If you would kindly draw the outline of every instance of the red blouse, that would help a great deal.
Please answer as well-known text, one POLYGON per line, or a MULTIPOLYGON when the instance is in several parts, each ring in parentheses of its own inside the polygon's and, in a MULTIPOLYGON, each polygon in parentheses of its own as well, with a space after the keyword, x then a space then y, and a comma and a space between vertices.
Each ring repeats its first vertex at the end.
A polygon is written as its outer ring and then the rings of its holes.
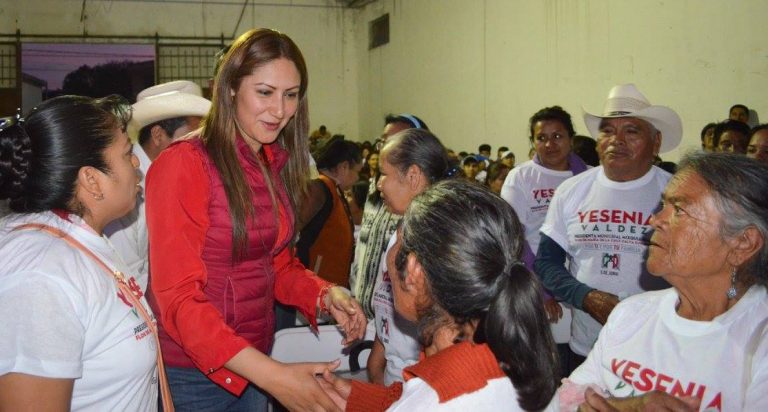
MULTIPOLYGON (((209 226, 208 206, 212 195, 202 153, 187 142, 180 142, 166 149, 153 164, 147 176, 146 213, 149 231, 151 286, 154 304, 165 332, 182 347, 193 363, 213 381, 235 394, 242 393, 248 381, 222 366, 250 343, 225 323, 222 313, 210 303, 205 291, 207 280, 207 270, 202 258, 206 232, 209 226)), ((273 252, 273 265, 275 274, 274 295, 278 301, 297 307, 312 325, 316 326, 316 307, 320 291, 329 284, 304 268, 288 246, 273 252)), ((278 201, 279 207, 278 244, 293 236, 292 225, 282 203, 278 201)), ((263 150, 268 161, 273 159, 273 150, 284 150, 264 145, 263 150)), ((238 138, 238 149, 242 154, 250 150, 242 140, 238 138)))

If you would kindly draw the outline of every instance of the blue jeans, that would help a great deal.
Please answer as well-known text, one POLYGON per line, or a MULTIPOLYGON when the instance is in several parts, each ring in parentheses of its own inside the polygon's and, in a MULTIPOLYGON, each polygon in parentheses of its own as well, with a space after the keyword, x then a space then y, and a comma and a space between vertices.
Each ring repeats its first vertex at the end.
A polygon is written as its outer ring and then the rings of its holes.
POLYGON ((230 411, 235 412, 267 412, 268 396, 250 383, 240 397, 235 396, 207 378, 203 373, 194 368, 188 368, 166 367, 170 389, 176 411, 181 412, 189 411, 206 412, 230 411))

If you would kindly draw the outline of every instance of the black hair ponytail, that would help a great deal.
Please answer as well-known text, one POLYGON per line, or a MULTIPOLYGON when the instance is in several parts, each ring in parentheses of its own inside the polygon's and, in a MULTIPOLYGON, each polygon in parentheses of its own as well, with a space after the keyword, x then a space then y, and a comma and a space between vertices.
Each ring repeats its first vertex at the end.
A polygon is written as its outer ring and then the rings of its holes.
POLYGON ((18 116, 0 120, 0 200, 9 199, 11 204, 18 204, 24 191, 24 186, 29 174, 32 154, 30 140, 22 125, 23 120, 18 116))
POLYGON ((28 114, 23 122, 17 119, 17 123, 0 131, 0 198, 10 199, 9 206, 14 212, 32 213, 55 209, 61 209, 80 214, 73 202, 78 173, 81 167, 92 166, 106 173, 110 171, 104 157, 104 151, 114 140, 118 130, 124 130, 131 115, 131 109, 126 100, 117 94, 98 99, 87 97, 66 95, 50 99, 42 103, 28 114))
POLYGON ((401 276, 407 276, 405 269, 406 256, 412 252, 424 269, 432 308, 418 308, 421 341, 428 341, 430 333, 447 317, 459 326, 477 322, 473 342, 486 343, 517 391, 520 406, 527 410, 543 410, 554 396, 557 387, 558 358, 544 307, 542 289, 536 277, 526 269, 520 260, 524 242, 524 229, 511 206, 484 186, 461 179, 447 179, 435 184, 413 199, 405 214, 402 225, 402 243, 395 262, 401 276))
POLYGON ((512 381, 517 391, 520 405, 524 410, 540 410, 546 407, 554 395, 558 385, 559 361, 544 308, 541 286, 535 276, 529 272, 522 262, 517 262, 507 269, 503 275, 498 278, 496 293, 489 306, 482 329, 487 343, 498 360, 502 369, 512 381))

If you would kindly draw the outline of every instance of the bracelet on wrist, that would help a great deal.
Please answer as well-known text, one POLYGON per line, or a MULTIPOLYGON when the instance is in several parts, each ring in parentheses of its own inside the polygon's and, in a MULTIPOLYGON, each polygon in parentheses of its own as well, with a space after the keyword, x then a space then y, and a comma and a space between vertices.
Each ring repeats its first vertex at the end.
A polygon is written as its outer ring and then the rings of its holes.
POLYGON ((319 293, 319 302, 318 306, 321 313, 330 314, 330 311, 325 299, 328 294, 332 288, 336 286, 335 284, 329 283, 322 287, 319 293))

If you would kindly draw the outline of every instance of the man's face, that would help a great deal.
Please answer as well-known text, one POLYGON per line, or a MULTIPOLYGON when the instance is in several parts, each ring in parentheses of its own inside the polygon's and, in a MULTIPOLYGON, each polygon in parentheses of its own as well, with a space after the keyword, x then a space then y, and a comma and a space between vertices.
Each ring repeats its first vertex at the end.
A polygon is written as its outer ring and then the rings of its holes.
POLYGON ((478 162, 477 162, 468 161, 464 163, 462 167, 465 174, 468 179, 474 179, 477 174, 479 170, 478 162))
POLYGON ((736 107, 732 108, 729 114, 729 119, 739 121, 743 123, 748 123, 749 117, 749 113, 741 107, 736 107))
POLYGON ((385 143, 389 137, 403 130, 409 129, 413 127, 410 124, 402 122, 395 122, 386 124, 382 133, 382 138, 385 143))
POLYGON ((655 156, 659 150, 661 142, 661 134, 653 128, 652 124, 637 118, 626 117, 622 118, 606 118, 601 120, 597 142, 597 150, 606 174, 609 179, 620 182, 634 180, 640 178, 650 170, 655 156))
POLYGON ((747 153, 747 157, 756 159, 761 162, 768 164, 768 129, 763 129, 754 133, 749 143, 747 153))
POLYGON ((171 142, 176 140, 184 136, 198 128, 201 120, 201 116, 187 116, 185 123, 174 131, 172 136, 169 136, 171 142))
POLYGON ((726 130, 720 135, 720 139, 718 143, 717 151, 742 154, 746 154, 748 141, 748 136, 734 130, 726 130))

